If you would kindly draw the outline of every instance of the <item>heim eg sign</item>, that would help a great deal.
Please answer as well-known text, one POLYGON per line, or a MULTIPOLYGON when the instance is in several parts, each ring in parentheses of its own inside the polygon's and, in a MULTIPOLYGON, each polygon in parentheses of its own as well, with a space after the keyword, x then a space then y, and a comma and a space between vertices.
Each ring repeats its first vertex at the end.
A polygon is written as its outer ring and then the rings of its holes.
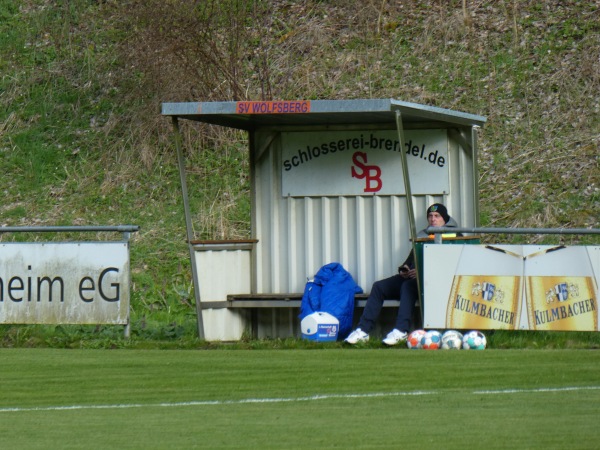
POLYGON ((434 129, 432 130, 410 130, 405 132, 404 144, 400 144, 397 132, 393 130, 286 132, 282 133, 282 196, 331 196, 347 195, 351 196, 370 195, 405 195, 401 151, 405 152, 411 180, 411 191, 418 195, 449 193, 449 144, 446 130, 434 129))
POLYGON ((130 289, 129 245, 124 242, 83 242, 81 243, 6 243, 0 245, 0 323, 25 324, 127 324, 129 319, 130 289))

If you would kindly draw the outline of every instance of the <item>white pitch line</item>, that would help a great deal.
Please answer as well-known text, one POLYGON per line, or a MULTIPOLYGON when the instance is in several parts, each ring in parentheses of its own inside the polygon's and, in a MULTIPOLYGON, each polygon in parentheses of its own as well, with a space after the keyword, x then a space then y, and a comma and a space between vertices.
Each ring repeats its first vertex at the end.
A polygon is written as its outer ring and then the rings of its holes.
MULTIPOLYGON (((31 412, 85 410, 118 409, 147 408, 205 406, 280 403, 316 401, 323 400, 336 399, 375 398, 432 395, 441 394, 441 391, 410 391, 408 392, 370 393, 358 394, 326 394, 302 397, 278 398, 254 398, 235 400, 216 400, 181 402, 169 402, 144 404, 138 403, 127 404, 81 405, 37 407, 10 407, 0 408, 0 413, 15 412, 31 412)), ((489 390, 473 391, 472 394, 501 394, 558 392, 592 390, 600 390, 600 386, 572 386, 574 387, 550 388, 522 389, 489 390)))
POLYGON ((520 389, 491 390, 474 391, 473 394, 501 394, 524 393, 534 393, 557 392, 571 391, 592 390, 599 390, 600 386, 586 386, 578 387, 574 386, 574 387, 547 388, 520 389))
POLYGON ((188 402, 172 402, 141 404, 76 405, 64 406, 32 407, 26 408, 16 407, 0 408, 0 413, 9 412, 52 411, 82 410, 144 408, 153 407, 174 407, 197 406, 228 405, 271 403, 278 403, 312 401, 334 399, 370 398, 429 395, 439 393, 432 391, 413 391, 411 392, 367 393, 363 394, 326 394, 303 397, 287 398, 255 398, 236 400, 192 401, 188 402))

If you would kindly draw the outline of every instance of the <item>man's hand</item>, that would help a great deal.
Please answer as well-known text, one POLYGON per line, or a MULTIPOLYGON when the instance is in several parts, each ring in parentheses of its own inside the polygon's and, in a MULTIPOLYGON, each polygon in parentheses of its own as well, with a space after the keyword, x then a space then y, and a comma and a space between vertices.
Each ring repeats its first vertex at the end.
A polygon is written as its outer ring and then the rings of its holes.
POLYGON ((411 269, 406 265, 402 265, 404 266, 399 267, 399 273, 403 278, 410 279, 416 278, 416 269, 411 269))

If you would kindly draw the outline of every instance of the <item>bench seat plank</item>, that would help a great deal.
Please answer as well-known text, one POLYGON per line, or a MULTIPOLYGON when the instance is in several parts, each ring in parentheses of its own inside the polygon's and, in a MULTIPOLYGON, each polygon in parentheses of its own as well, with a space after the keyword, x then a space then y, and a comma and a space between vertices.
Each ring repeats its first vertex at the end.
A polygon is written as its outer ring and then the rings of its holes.
MULTIPOLYGON (((300 308, 303 293, 284 293, 282 294, 236 294, 227 296, 227 308, 300 308)), ((364 307, 368 298, 368 294, 355 294, 356 307, 364 307)), ((400 301, 398 300, 385 300, 382 307, 399 307, 400 301)))

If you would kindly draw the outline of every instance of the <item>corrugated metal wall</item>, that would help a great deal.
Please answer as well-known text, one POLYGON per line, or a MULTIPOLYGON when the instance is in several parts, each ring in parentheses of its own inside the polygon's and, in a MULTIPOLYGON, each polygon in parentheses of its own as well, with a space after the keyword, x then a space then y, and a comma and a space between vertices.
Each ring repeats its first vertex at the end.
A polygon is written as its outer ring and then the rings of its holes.
MULTIPOLYGON (((275 293, 302 292, 308 278, 312 278, 322 265, 332 262, 340 262, 352 275, 365 292, 369 292, 374 281, 394 274, 411 250, 409 223, 405 196, 306 197, 302 198, 281 197, 281 140, 278 132, 260 131, 251 135, 255 167, 253 175, 253 194, 255 198, 253 233, 258 242, 254 259, 255 267, 253 291, 257 293, 275 293)), ((456 139, 457 133, 449 133, 449 148, 450 192, 439 196, 421 196, 413 198, 417 230, 426 227, 426 209, 431 203, 440 202, 446 204, 451 215, 463 226, 476 226, 476 183, 471 151, 461 148, 456 139)), ((464 142, 471 142, 471 130, 463 130, 464 142)))

